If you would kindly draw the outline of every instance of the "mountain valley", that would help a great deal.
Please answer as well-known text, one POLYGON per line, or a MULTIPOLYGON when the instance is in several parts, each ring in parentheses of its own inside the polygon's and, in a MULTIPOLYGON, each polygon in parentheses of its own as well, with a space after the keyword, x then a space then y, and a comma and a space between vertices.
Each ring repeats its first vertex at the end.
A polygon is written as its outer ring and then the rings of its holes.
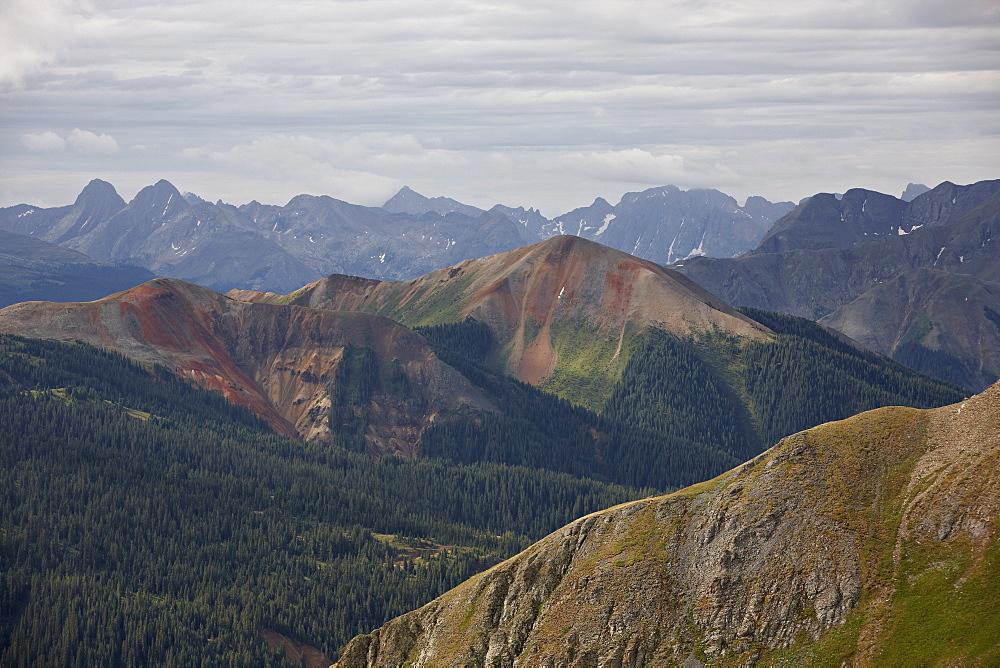
POLYGON ((0 274, 15 301, 0 314, 0 665, 176 664, 393 666, 410 665, 988 665, 1000 659, 996 471, 1000 449, 1000 271, 992 237, 1000 215, 1000 181, 910 188, 903 200, 860 189, 790 204, 750 197, 743 207, 719 191, 658 187, 547 219, 534 209, 497 206, 486 210, 404 189, 379 208, 302 194, 281 206, 211 204, 162 180, 125 203, 110 185, 95 179, 71 207, 0 209, 0 274))
POLYGON ((177 665, 284 665, 283 655, 270 649, 266 638, 286 637, 316 657, 332 656, 350 638, 420 604, 579 515, 646 494, 641 491, 543 470, 494 464, 456 465, 433 459, 374 458, 336 445, 294 440, 274 434, 264 421, 213 391, 195 389, 162 366, 143 365, 91 346, 0 335, 0 606, 0 665, 177 665))

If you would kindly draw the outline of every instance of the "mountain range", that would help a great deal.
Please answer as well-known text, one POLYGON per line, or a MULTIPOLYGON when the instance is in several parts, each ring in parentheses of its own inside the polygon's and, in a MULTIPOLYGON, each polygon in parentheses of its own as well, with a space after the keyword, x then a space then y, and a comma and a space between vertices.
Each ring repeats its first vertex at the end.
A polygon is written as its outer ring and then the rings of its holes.
POLYGON ((326 196, 298 195, 282 207, 251 202, 237 207, 219 201, 213 204, 191 194, 183 195, 170 183, 162 180, 142 190, 127 204, 110 183, 95 179, 84 188, 73 205, 45 208, 24 204, 0 210, 0 228, 82 252, 95 261, 140 265, 160 276, 179 278, 221 291, 233 288, 286 291, 334 272, 390 280, 409 279, 457 262, 518 248, 569 231, 659 262, 700 254, 728 257, 752 248, 775 220, 792 208, 791 203, 774 204, 754 196, 741 208, 734 199, 715 190, 680 191, 673 185, 625 195, 616 207, 599 198, 590 206, 550 220, 532 208, 496 206, 486 211, 443 197, 427 198, 405 187, 380 207, 358 206, 326 196))
POLYGON ((502 371, 548 390, 566 385, 559 395, 595 409, 606 399, 609 388, 620 378, 636 336, 651 326, 683 338, 698 332, 716 329, 742 337, 767 338, 767 330, 681 275, 653 263, 575 236, 556 236, 547 241, 489 257, 465 261, 406 282, 383 282, 336 275, 310 284, 286 296, 239 291, 228 293, 235 298, 337 310, 368 311, 384 315, 409 326, 433 325, 473 318, 487 324, 496 338, 502 371))
POLYGON ((233 288, 287 292, 330 273, 394 280, 408 279, 467 260, 513 249, 567 232, 676 268, 730 304, 767 309, 817 319, 876 351, 944 380, 979 391, 1000 377, 1000 304, 996 298, 1000 267, 991 245, 1000 209, 996 201, 1000 180, 961 186, 946 182, 932 189, 911 183, 901 199, 865 189, 812 196, 796 206, 750 197, 742 207, 718 190, 681 190, 671 185, 626 195, 614 206, 602 199, 549 221, 535 209, 496 206, 486 211, 443 197, 428 198, 405 187, 380 208, 357 206, 328 197, 298 196, 282 207, 251 203, 237 207, 182 194, 165 180, 142 190, 127 204, 107 182, 93 180, 71 206, 46 209, 25 205, 0 209, 0 231, 7 230, 0 259, 0 277, 8 286, 6 303, 39 298, 59 301, 92 299, 150 278, 139 267, 221 291, 233 288), (86 254, 64 254, 10 235, 19 234, 86 254))
POLYGON ((815 195, 778 221, 756 249, 739 258, 692 258, 673 266, 727 302, 817 319, 874 349, 924 372, 975 389, 983 389, 1000 377, 1000 330, 997 315, 1000 272, 1000 181, 985 181, 963 187, 946 182, 908 202, 866 190, 851 190, 839 199, 832 195, 815 195))
POLYGON ((118 351, 137 361, 158 364, 255 412, 279 434, 339 444, 376 455, 433 456, 466 463, 483 460, 546 468, 637 487, 665 489, 714 475, 761 452, 769 443, 793 431, 883 405, 936 406, 961 397, 958 389, 916 374, 805 321, 737 311, 675 271, 577 237, 561 236, 518 250, 464 262, 407 282, 381 282, 336 274, 287 295, 232 290, 228 297, 177 279, 158 279, 94 302, 65 304, 29 301, 0 310, 0 332, 35 338, 74 340, 118 351))
POLYGON ((1000 383, 989 386, 1000 357, 1000 272, 993 234, 1000 219, 1000 181, 908 188, 902 199, 860 189, 781 205, 751 197, 743 207, 720 192, 655 188, 547 220, 537 210, 496 206, 487 211, 403 189, 379 209, 303 194, 284 206, 211 204, 162 180, 126 203, 105 182, 93 181, 71 207, 0 209, 0 277, 14 297, 74 295, 74 301, 19 301, 0 312, 0 665, 228 664, 387 665, 991 665, 1000 660, 996 520, 999 509, 1000 383), (753 250, 738 257, 702 257, 727 243, 753 250))
POLYGON ((876 664, 914 658, 990 662, 995 655, 995 549, 997 392, 934 411, 891 407, 788 437, 772 450, 753 458, 765 440, 876 404, 939 405, 963 396, 957 390, 918 376, 807 320, 749 309, 738 312, 670 270, 575 237, 557 237, 531 247, 463 264, 404 284, 332 276, 289 295, 233 293, 234 299, 176 279, 158 279, 91 303, 24 303, 0 309, 0 330, 37 338, 0 337, 0 509, 0 545, 9 560, 0 595, 0 660, 11 665, 217 662, 262 665, 280 660, 269 646, 293 660, 351 665, 536 664, 548 661, 654 664, 767 660, 876 664), (504 376, 559 367, 572 328, 627 360, 598 415, 504 376), (677 484, 708 478, 749 458, 730 473, 666 497, 629 501, 677 484), (566 521, 604 506, 481 575, 474 575, 566 521), (550 365, 524 365, 525 352, 546 342, 550 365), (366 309, 388 310, 423 323, 411 329, 366 309), (354 312, 294 304, 339 299, 354 312), (120 352, 141 364, 79 344, 41 340, 87 341, 120 352), (452 587, 443 597, 389 622, 452 587), (213 391, 196 393, 184 379, 213 391))
POLYGON ((713 189, 683 191, 674 186, 666 186, 624 195, 615 207, 600 197, 591 205, 559 216, 542 227, 544 235, 570 234, 598 241, 603 244, 661 264, 667 264, 695 256, 734 257, 754 247, 771 225, 794 207, 791 202, 772 203, 761 197, 749 197, 742 207, 732 197, 713 189))

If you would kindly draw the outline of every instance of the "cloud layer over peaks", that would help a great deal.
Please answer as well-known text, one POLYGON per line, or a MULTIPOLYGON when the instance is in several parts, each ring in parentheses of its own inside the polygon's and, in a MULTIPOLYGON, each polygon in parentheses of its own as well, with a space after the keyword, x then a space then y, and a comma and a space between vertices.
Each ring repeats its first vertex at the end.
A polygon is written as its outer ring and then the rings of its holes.
POLYGON ((726 0, 523 2, 348 0, 330 3, 257 1, 146 2, 127 0, 12 0, 0 15, 0 38, 6 46, 0 62, 0 177, 0 205, 69 201, 91 177, 109 178, 126 194, 162 177, 210 199, 284 201, 303 191, 378 205, 404 183, 428 195, 446 195, 484 208, 496 203, 541 207, 550 217, 603 196, 613 201, 626 191, 670 182, 683 187, 717 187, 735 195, 789 199, 861 185, 897 193, 909 182, 970 181, 997 176, 1000 12, 995 2, 972 0, 957 4, 933 0, 734 2, 726 0))

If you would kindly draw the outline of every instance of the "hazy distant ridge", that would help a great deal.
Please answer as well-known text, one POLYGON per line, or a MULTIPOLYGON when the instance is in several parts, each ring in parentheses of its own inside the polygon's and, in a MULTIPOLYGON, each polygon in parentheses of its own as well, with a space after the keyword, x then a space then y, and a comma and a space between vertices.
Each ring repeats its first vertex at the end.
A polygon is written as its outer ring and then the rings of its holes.
POLYGON ((550 220, 536 209, 496 205, 487 211, 444 197, 426 197, 405 186, 381 207, 359 206, 327 196, 298 195, 282 206, 251 202, 237 207, 223 202, 210 203, 163 180, 143 189, 127 204, 109 183, 95 179, 81 192, 73 206, 46 208, 23 205, 0 209, 0 228, 71 248, 100 261, 125 262, 146 267, 157 275, 184 279, 218 290, 238 288, 285 292, 334 272, 386 280, 406 280, 465 260, 507 251, 567 232, 661 263, 695 255, 732 257, 753 248, 775 220, 793 207, 790 202, 774 204, 754 196, 742 208, 729 196, 714 190, 683 191, 671 185, 625 195, 617 206, 602 200, 550 220))

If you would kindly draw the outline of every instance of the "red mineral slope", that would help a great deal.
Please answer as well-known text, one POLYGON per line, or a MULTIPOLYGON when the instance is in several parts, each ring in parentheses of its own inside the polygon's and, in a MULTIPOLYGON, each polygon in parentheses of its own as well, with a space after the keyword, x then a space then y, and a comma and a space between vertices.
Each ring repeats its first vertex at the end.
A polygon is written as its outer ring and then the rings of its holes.
POLYGON ((576 332, 583 332, 601 348, 600 354, 616 363, 628 336, 652 326, 683 337, 699 331, 719 330, 741 337, 764 338, 770 330, 735 310, 681 274, 647 261, 578 237, 559 236, 534 245, 485 258, 469 260, 406 282, 382 282, 336 275, 314 282, 287 296, 248 292, 230 293, 237 298, 261 302, 291 303, 318 308, 365 311, 383 314, 408 325, 454 322, 469 316, 489 324, 502 345, 508 370, 524 380, 538 385, 558 373, 573 373, 569 359, 580 351, 580 339, 568 344, 576 332))
POLYGON ((328 419, 330 401, 327 391, 346 345, 371 346, 379 360, 396 360, 422 401, 400 406, 375 397, 368 435, 369 445, 377 452, 396 451, 411 455, 421 429, 442 407, 466 404, 485 407, 489 402, 457 372, 436 358, 422 337, 386 318, 362 313, 337 313, 301 307, 240 302, 178 279, 158 279, 92 303, 25 302, 0 310, 0 332, 30 337, 80 341, 116 351, 138 361, 162 364, 204 388, 219 391, 234 403, 245 406, 265 419, 280 434, 315 439, 330 438, 328 419))

